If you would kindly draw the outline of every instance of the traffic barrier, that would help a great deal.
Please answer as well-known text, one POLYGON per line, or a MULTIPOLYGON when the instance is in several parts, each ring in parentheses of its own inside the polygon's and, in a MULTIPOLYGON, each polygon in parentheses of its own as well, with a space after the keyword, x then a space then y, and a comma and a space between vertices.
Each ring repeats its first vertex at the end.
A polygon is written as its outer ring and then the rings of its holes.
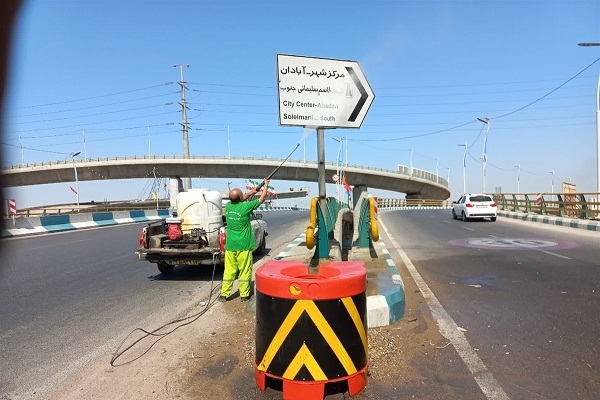
POLYGON ((364 262, 332 262, 320 266, 318 274, 309 274, 309 266, 299 261, 270 260, 257 270, 255 279, 256 289, 256 344, 255 377, 257 386, 264 391, 268 387, 282 390, 284 400, 324 399, 325 394, 348 392, 351 397, 366 387, 368 361, 366 287, 366 270, 364 262))

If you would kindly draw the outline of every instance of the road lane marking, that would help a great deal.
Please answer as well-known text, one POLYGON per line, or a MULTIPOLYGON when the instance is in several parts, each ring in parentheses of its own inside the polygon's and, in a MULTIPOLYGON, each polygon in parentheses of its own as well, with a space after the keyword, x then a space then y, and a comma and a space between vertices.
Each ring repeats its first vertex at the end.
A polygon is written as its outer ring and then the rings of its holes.
POLYGON ((379 224, 383 229, 398 253, 426 301, 442 335, 451 342, 453 346, 462 359, 487 399, 492 400, 510 400, 508 396, 469 343, 463 332, 459 331, 456 323, 443 307, 439 301, 428 286, 407 255, 391 235, 382 220, 379 218, 379 224))
POLYGON ((572 258, 558 254, 551 252, 543 250, 541 250, 541 252, 561 258, 571 260, 572 258))
POLYGON ((471 231, 475 231, 473 228, 463 227, 465 229, 471 231))

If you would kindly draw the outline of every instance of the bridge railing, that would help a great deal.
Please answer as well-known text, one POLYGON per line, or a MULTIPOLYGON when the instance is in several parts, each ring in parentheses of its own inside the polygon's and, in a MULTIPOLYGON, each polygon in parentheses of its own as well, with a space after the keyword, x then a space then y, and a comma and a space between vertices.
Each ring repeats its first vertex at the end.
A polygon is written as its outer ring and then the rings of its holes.
MULTIPOLYGON (((86 164, 92 162, 115 161, 140 160, 161 160, 170 159, 181 160, 186 159, 183 155, 143 155, 141 156, 119 156, 90 158, 74 160, 68 159, 27 164, 5 166, 1 170, 12 170, 24 168, 31 168, 58 165, 71 165, 74 163, 77 168, 85 167, 86 164)), ((433 182, 448 188, 448 184, 447 180, 435 174, 421 169, 413 168, 412 175, 408 174, 408 168, 400 165, 398 170, 393 170, 381 168, 352 164, 345 167, 373 171, 379 171, 391 174, 399 174, 408 176, 433 182)), ((267 157, 223 156, 190 155, 187 159, 195 160, 212 159, 238 161, 265 161, 263 160, 279 162, 280 158, 267 157)), ((317 161, 309 161, 297 159, 290 159, 289 163, 313 164, 317 165, 317 161)), ((336 162, 326 162, 326 165, 335 170, 338 166, 336 162)))
POLYGON ((493 195, 498 205, 498 209, 508 211, 565 217, 581 219, 600 219, 600 193, 589 192, 591 193, 522 193, 518 194, 512 193, 500 193, 493 195))
POLYGON ((406 199, 384 198, 378 198, 377 200, 378 208, 383 210, 393 208, 452 208, 452 201, 448 200, 422 199, 406 199))

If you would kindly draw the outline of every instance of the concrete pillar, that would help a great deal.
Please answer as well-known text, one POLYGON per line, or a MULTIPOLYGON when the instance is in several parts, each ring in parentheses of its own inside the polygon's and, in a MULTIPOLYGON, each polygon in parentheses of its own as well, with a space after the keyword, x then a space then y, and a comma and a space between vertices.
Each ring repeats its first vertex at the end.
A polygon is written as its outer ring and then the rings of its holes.
POLYGON ((363 192, 367 192, 368 188, 364 185, 355 185, 353 189, 353 209, 356 209, 356 206, 360 197, 363 192))
POLYGON ((423 198, 421 193, 407 193, 405 198, 408 200, 417 199, 421 199, 423 198))
POLYGON ((170 209, 176 210, 176 204, 177 206, 176 200, 177 194, 182 191, 183 191, 183 184, 181 178, 177 177, 173 178, 170 178, 170 209))

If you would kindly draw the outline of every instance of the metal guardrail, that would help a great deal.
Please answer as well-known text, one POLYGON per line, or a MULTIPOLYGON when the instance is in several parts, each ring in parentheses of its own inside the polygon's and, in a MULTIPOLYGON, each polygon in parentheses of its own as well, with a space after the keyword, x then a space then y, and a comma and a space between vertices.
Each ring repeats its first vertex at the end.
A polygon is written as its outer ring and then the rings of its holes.
MULTIPOLYGON (((499 210, 564 217, 579 219, 587 219, 600 220, 600 193, 589 192, 591 193, 546 193, 542 194, 534 193, 523 193, 519 194, 511 193, 498 193, 493 195, 499 210)), ((453 203, 448 200, 416 199, 406 199, 378 198, 378 208, 383 209, 389 208, 432 207, 451 208, 453 203)))
POLYGON ((539 214, 580 219, 600 219, 600 193, 589 192, 591 193, 522 193, 518 194, 512 193, 503 193, 495 194, 494 198, 498 205, 499 209, 508 211, 539 214))

